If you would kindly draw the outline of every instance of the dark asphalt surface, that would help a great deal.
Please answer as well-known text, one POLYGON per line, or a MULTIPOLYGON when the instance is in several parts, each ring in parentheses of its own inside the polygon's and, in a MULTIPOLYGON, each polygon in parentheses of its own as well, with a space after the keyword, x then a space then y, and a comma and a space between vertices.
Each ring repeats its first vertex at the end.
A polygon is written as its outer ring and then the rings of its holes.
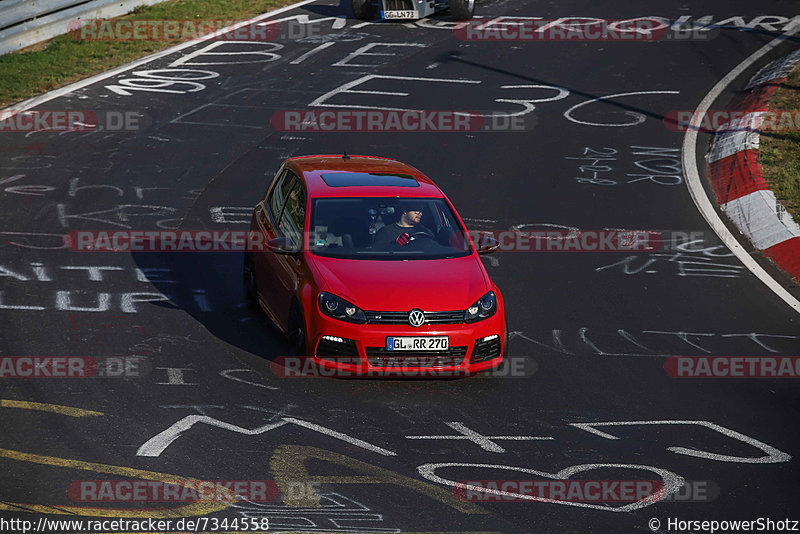
MULTIPOLYGON (((1 518, 92 517, 98 512, 77 510, 65 491, 72 480, 123 478, 50 457, 212 480, 270 479, 320 482, 321 509, 298 502, 238 505, 214 512, 213 517, 270 517, 273 531, 350 532, 650 532, 648 520, 659 518, 662 532, 701 532, 696 529, 667 530, 667 519, 712 520, 798 517, 798 390, 794 379, 714 380, 669 378, 662 367, 669 355, 788 356, 800 354, 800 318, 721 246, 690 199, 679 168, 682 133, 670 131, 660 119, 671 110, 693 110, 717 81, 782 30, 798 8, 794 1, 642 3, 480 2, 478 16, 595 16, 614 20, 654 14, 671 19, 775 16, 775 31, 723 29, 711 40, 680 42, 465 42, 454 37, 446 14, 413 26, 335 19, 308 25, 316 32, 305 39, 250 46, 229 43, 215 51, 260 53, 184 57, 208 43, 193 46, 43 104, 40 109, 83 109, 139 112, 147 116, 143 131, 2 134, 6 147, 41 142, 42 154, 0 152, 0 180, 17 177, 0 185, 1 277, 0 352, 3 356, 141 356, 148 362, 145 376, 124 378, 2 380, 2 399, 64 405, 103 413, 81 418, 3 404, 0 443, 1 518), (508 252, 486 257, 487 268, 505 295, 512 358, 524 364, 528 375, 443 381, 285 379, 275 375, 270 362, 288 352, 278 333, 245 307, 240 292, 241 253, 91 253, 58 249, 59 235, 75 230, 183 228, 233 230, 246 228, 251 209, 286 156, 343 152, 389 156, 416 166, 438 183, 473 229, 543 228, 551 224, 584 229, 631 228, 702 234, 696 242, 675 241, 683 249, 645 253, 508 252), (422 478, 420 466, 439 463, 488 464, 507 467, 441 466, 434 474, 448 480, 529 479, 587 464, 601 464, 576 477, 591 479, 660 479, 653 467, 720 489, 713 502, 661 502, 626 511, 619 502, 593 508, 541 502, 463 503, 446 485, 422 478), (270 128, 269 119, 278 110, 304 109, 330 91, 368 75, 358 93, 331 95, 326 104, 348 105, 515 113, 525 108, 508 100, 547 99, 557 92, 528 86, 556 86, 570 91, 562 100, 538 103, 524 116, 527 131, 451 133, 285 133, 270 128), (200 414, 240 427, 236 430, 198 424, 153 456, 136 455, 141 446, 183 418, 200 414), (494 440, 504 452, 492 452, 469 440, 412 439, 407 436, 457 435, 447 422, 459 422, 483 436, 537 436, 548 440, 494 440), (752 440, 792 456, 780 464, 719 460, 714 454, 751 459, 765 455, 752 440), (617 185, 591 183, 591 160, 570 159, 600 152, 611 169, 597 175, 617 185), (627 421, 650 423, 600 429, 620 439, 608 439, 572 424, 627 421), (308 422, 396 454, 390 456, 309 427, 308 422), (651 92, 588 105, 564 116, 571 107, 604 95, 651 92), (252 436, 244 432, 286 418, 296 421, 252 436), (641 124, 618 127, 581 124, 634 122, 631 112, 642 114, 641 124), (346 57, 370 43, 383 43, 366 52, 390 54, 346 57), (320 42, 334 44, 292 65, 320 42), (174 81, 203 75, 202 87, 174 81), (379 485, 358 479, 365 475, 384 477, 379 485), (640 179, 647 172, 673 178, 640 179), (679 455, 674 446, 700 452, 679 455), (402 98, 373 92, 405 92, 402 98)), ((348 14, 336 5, 311 4, 280 15, 306 14, 311 20, 348 14)), ((798 46, 791 39, 755 65, 752 71, 798 46)), ((730 86, 734 92, 745 85, 750 73, 730 86)))

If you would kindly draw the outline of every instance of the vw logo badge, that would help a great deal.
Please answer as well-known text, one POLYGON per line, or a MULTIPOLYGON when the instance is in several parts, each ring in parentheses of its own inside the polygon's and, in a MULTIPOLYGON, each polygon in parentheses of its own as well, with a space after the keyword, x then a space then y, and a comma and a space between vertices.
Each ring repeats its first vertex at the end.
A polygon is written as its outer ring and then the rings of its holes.
POLYGON ((419 327, 424 324, 425 320, 425 316, 422 310, 418 309, 414 309, 409 312, 408 319, 409 324, 414 327, 419 327))

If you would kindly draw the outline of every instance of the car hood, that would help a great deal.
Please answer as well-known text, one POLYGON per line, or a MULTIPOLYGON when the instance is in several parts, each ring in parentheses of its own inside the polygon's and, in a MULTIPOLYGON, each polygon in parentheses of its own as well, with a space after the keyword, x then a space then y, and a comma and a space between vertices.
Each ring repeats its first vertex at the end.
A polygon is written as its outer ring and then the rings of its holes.
POLYGON ((378 311, 406 311, 417 308, 427 311, 445 311, 466 309, 490 289, 483 266, 477 257, 471 255, 466 257, 435 260, 382 261, 345 259, 316 256, 314 262, 330 291, 350 301, 365 310, 378 311))

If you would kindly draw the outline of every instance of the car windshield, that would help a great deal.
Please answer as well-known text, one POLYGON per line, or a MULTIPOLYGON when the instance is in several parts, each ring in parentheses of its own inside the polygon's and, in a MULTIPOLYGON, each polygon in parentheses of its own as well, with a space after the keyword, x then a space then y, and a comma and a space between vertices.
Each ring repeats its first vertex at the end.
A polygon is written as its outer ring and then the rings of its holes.
POLYGON ((384 198, 362 197, 358 198, 321 198, 313 201, 309 240, 309 250, 316 255, 354 259, 385 260, 410 259, 437 259, 467 256, 471 251, 469 241, 465 236, 465 231, 454 215, 448 203, 443 198, 384 198))

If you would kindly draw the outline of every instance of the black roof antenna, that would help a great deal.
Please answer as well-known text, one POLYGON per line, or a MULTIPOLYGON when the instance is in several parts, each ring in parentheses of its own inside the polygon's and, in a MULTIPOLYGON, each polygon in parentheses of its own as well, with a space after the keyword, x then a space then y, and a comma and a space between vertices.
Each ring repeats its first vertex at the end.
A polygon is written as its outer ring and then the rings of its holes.
POLYGON ((344 150, 342 158, 344 160, 349 160, 350 158, 350 156, 344 150))

